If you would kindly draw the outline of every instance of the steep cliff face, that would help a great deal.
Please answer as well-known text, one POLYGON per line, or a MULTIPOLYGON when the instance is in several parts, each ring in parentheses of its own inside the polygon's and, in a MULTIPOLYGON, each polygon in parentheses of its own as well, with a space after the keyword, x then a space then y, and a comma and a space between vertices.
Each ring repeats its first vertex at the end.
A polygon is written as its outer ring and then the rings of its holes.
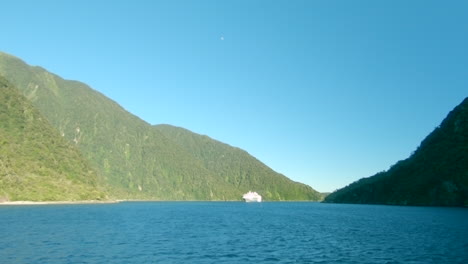
POLYGON ((307 185, 295 182, 281 174, 277 173, 242 149, 236 148, 210 138, 210 137, 197 134, 182 128, 169 125, 158 125, 154 127, 164 135, 178 144, 178 145, 200 161, 206 169, 215 173, 222 179, 244 193, 250 190, 257 190, 266 200, 306 200, 319 201, 323 199, 323 195, 307 185))
POLYGON ((319 200, 321 196, 308 186, 294 182, 275 172, 244 151, 236 150, 236 159, 229 162, 221 162, 216 155, 201 157, 196 153, 209 153, 211 145, 198 144, 196 150, 188 147, 163 129, 154 127, 128 112, 116 103, 83 83, 65 80, 39 67, 32 67, 12 56, 0 52, 0 72, 22 92, 62 136, 81 151, 82 155, 86 158, 97 173, 100 181, 109 191, 113 198, 176 200, 240 200, 243 193, 253 188, 258 191, 268 200, 319 200))
POLYGON ((83 83, 65 80, 39 67, 31 67, 15 57, 6 54, 0 53, 0 72, 22 92, 59 132, 63 137, 80 150, 83 155, 97 172, 101 182, 105 184, 113 198, 131 199, 194 200, 212 200, 234 199, 237 195, 232 188, 218 178, 211 172, 207 170, 193 157, 164 136, 150 125, 137 117, 129 113, 116 103, 83 83))
POLYGON ((325 201, 339 203, 397 204, 406 205, 431 205, 454 206, 468 206, 468 98, 465 98, 461 104, 454 108, 437 128, 424 139, 416 151, 407 159, 398 162, 387 171, 379 173, 369 178, 364 178, 330 194, 325 201))
POLYGON ((58 133, 29 101, 15 88, 0 75, 0 200, 83 200, 106 199, 106 195, 98 186, 97 174, 93 170, 89 164, 74 146, 61 137, 58 133))

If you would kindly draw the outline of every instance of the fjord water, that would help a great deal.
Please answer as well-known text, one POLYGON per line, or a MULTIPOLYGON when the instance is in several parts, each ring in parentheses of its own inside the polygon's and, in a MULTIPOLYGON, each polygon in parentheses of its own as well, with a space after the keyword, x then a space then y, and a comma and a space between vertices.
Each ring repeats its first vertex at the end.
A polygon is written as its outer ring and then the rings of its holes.
POLYGON ((300 203, 180 202, 128 202, 115 204, 9 206, 0 207, 0 263, 162 263, 406 263, 468 263, 468 209, 462 208, 415 207, 300 203))

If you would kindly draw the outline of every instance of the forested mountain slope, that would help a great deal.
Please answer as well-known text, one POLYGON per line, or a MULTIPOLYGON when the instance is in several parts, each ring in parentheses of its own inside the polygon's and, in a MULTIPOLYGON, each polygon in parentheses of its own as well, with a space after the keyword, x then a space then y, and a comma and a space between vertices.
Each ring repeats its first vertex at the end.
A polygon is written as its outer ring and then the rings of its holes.
POLYGON ((111 188, 110 192, 115 198, 172 200, 177 199, 186 200, 235 198, 235 193, 228 185, 216 178, 214 174, 203 168, 202 164, 165 137, 151 126, 142 120, 126 111, 116 103, 84 84, 76 81, 68 81, 48 72, 42 68, 29 66, 22 61, 9 55, 0 52, 0 72, 22 92, 40 110, 63 137, 77 146, 97 171, 102 181, 111 188))
POLYGON ((371 177, 362 179, 334 192, 326 198, 325 202, 348 203, 418 205, 464 206, 468 206, 468 98, 465 98, 461 104, 454 108, 437 128, 424 139, 418 148, 409 158, 398 162, 387 171, 379 173, 371 177))
POLYGON ((169 125, 158 125, 154 127, 162 132, 165 136, 171 139, 180 146, 198 159, 202 161, 204 167, 211 171, 216 172, 218 176, 230 184, 243 191, 254 190, 259 191, 267 200, 321 200, 323 195, 314 190, 309 186, 292 181, 283 175, 277 173, 255 158, 242 149, 233 147, 213 139, 207 136, 203 136, 182 128, 169 125))
POLYGON ((87 200, 106 199, 106 194, 99 189, 97 176, 89 164, 74 146, 62 138, 59 134, 23 95, 0 75, 0 200, 31 200, 35 201, 48 200, 87 200))
MULTIPOLYGON (((39 67, 33 67, 10 55, 0 52, 0 73, 16 86, 40 111, 60 133, 64 138, 78 147, 96 171, 101 181, 109 188, 113 198, 177 200, 239 200, 247 186, 258 186, 255 177, 259 173, 273 179, 278 175, 271 170, 253 171, 244 177, 244 183, 240 186, 234 183, 236 179, 230 179, 231 175, 223 175, 224 168, 206 166, 206 162, 195 155, 181 144, 164 134, 158 129, 126 111, 116 103, 83 83, 65 80, 39 67)), ((278 187, 278 190, 274 189, 265 197, 275 200, 298 196, 278 187)), ((290 182, 302 187, 304 193, 300 197, 315 197, 312 188, 303 188, 302 184, 290 182)), ((241 162, 250 163, 248 159, 241 162)))

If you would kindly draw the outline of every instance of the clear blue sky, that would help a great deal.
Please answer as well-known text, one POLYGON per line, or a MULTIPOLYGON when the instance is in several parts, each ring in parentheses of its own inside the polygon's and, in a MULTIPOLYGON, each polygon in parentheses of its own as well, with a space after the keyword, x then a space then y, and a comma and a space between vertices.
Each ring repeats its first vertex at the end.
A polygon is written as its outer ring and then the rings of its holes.
POLYGON ((39 65, 65 78, 82 81, 116 101, 129 111, 152 124, 165 123, 183 127, 244 149, 272 168, 294 180, 306 183, 320 191, 332 191, 356 180, 386 169, 396 161, 406 158, 452 109, 468 95, 468 1, 393 0, 389 1, 358 0, 306 1, 283 0, 189 1, 58 1, 19 1, 2 1, 0 21, 0 50, 21 58, 31 65, 39 65))

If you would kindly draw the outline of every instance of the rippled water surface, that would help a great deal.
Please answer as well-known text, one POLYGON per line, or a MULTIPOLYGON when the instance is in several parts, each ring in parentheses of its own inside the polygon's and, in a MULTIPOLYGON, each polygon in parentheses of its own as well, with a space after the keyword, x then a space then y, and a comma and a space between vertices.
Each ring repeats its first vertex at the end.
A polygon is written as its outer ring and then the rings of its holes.
POLYGON ((251 204, 232 202, 130 202, 116 204, 21 206, 0 206, 0 263, 165 263, 468 263, 468 209, 462 208, 401 207, 395 206, 345 205, 310 203, 259 203, 251 204))

